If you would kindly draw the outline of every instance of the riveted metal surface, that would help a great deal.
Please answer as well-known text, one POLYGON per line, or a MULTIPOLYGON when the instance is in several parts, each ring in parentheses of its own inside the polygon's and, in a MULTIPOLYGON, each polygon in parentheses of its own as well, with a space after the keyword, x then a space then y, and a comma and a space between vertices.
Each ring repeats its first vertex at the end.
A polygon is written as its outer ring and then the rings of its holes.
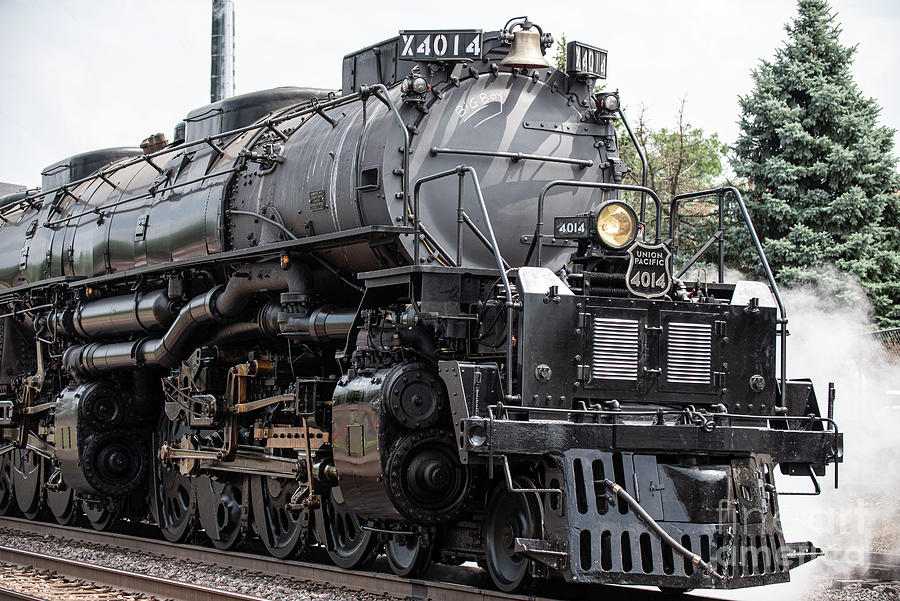
MULTIPOLYGON (((518 359, 522 375, 521 392, 524 405, 566 408, 572 406, 576 368, 575 356, 577 352, 579 335, 576 331, 578 312, 575 306, 575 295, 550 269, 523 267, 518 272, 518 282, 523 300, 519 333, 519 350, 518 359), (536 369, 540 366, 547 366, 550 376, 545 379, 539 378, 536 369), (550 287, 555 287, 555 295, 550 287)), ((543 367, 540 372, 547 374, 543 367)))
MULTIPOLYGON (((137 163, 109 175, 109 183, 96 179, 72 187, 73 198, 64 194, 53 203, 47 198, 39 215, 30 210, 2 227, 6 261, 18 261, 22 268, 0 264, 1 284, 7 287, 65 274, 88 277, 242 248, 373 225, 394 224, 406 214, 410 200, 401 195, 402 136, 391 111, 376 99, 354 100, 325 111, 327 118, 313 112, 278 124, 280 136, 260 128, 217 142, 218 148, 200 145, 169 154, 161 175, 147 163, 137 163), (242 151, 281 158, 271 166, 238 160, 242 151), (22 221, 39 221, 35 234, 26 246, 22 221), (240 175, 230 170, 243 166, 240 175), (87 214, 64 222, 69 216, 87 214)), ((597 158, 592 136, 548 136, 545 130, 520 127, 522 122, 573 123, 580 119, 579 109, 541 77, 514 76, 503 71, 494 77, 463 77, 457 86, 445 81, 424 115, 401 100, 399 88, 391 90, 391 98, 407 122, 417 121, 408 176, 410 185, 421 177, 464 163, 477 169, 502 254, 515 261, 527 251, 521 237, 532 234, 537 215, 535 200, 542 186, 553 179, 597 180, 597 168, 539 160, 513 160, 503 157, 430 154, 432 146, 484 152, 507 152, 591 161, 597 158)), ((455 177, 427 184, 422 190, 421 220, 442 247, 453 248, 456 238, 456 208, 441 200, 455 193, 455 177)), ((352 273, 403 264, 409 257, 380 247, 342 247, 321 250, 320 256, 336 268, 352 273)), ((548 197, 548 214, 576 214, 599 202, 599 190, 561 189, 548 197)), ((464 231, 465 262, 472 267, 494 267, 493 258, 471 231, 464 231)), ((484 232, 486 227, 469 182, 464 205, 473 223, 484 232)), ((558 267, 567 250, 548 247, 544 259, 547 266, 558 267)), ((407 256, 411 254, 412 238, 403 238, 407 256)))

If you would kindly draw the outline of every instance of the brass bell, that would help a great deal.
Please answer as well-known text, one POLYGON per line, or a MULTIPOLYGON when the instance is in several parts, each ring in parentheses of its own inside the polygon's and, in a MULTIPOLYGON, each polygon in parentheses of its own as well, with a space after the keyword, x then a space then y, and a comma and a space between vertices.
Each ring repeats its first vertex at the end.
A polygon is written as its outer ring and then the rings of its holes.
POLYGON ((507 55, 500 63, 501 66, 508 67, 517 67, 544 68, 549 67, 549 63, 543 55, 541 44, 541 36, 538 32, 527 29, 523 29, 514 32, 514 37, 509 51, 507 55))

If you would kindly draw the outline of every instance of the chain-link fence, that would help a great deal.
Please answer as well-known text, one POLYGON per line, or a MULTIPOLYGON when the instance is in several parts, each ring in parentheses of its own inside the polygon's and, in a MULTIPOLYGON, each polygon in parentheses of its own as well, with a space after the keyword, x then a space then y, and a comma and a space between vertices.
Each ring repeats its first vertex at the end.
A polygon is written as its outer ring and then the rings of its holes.
POLYGON ((883 352, 883 358, 886 360, 900 363, 900 328, 895 328, 891 329, 881 330, 872 333, 873 337, 878 341, 883 352))

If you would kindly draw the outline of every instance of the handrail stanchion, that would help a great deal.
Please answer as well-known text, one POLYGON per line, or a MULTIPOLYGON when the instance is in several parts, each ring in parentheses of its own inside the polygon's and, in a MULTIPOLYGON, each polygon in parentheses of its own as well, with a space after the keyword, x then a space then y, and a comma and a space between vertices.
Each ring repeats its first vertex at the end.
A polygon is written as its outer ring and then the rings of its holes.
MULTIPOLYGON (((624 125, 632 143, 638 154, 642 164, 642 170, 641 187, 646 188, 647 186, 648 163, 645 155, 625 116, 625 113, 620 105, 618 113, 624 125)), ((641 195, 640 212, 640 222, 643 224, 645 220, 646 202, 646 196, 643 191, 641 195)), ((659 231, 659 221, 657 221, 656 227, 659 231)), ((657 219, 660 219, 658 214, 657 219)))
MULTIPOLYGON (((420 208, 419 193, 422 185, 428 182, 432 181, 458 173, 461 167, 451 169, 426 176, 416 180, 413 190, 413 212, 412 217, 415 237, 413 253, 415 266, 419 264, 419 248, 420 236, 424 235, 420 220, 420 208)), ((439 248, 435 240, 431 241, 439 248)), ((448 260, 452 260, 448 254, 448 260)), ((444 254, 447 253, 441 249, 444 254)))
POLYGON ((460 170, 458 174, 458 196, 457 219, 457 266, 463 266, 463 233, 462 226, 465 222, 464 216, 465 214, 463 205, 464 203, 464 191, 465 171, 460 170))
POLYGON ((511 401, 516 399, 513 393, 512 365, 513 361, 513 336, 514 310, 517 306, 513 299, 507 272, 503 265, 503 261, 482 193, 477 174, 472 167, 464 166, 463 169, 471 174, 487 232, 500 275, 504 286, 507 299, 506 303, 507 313, 507 363, 506 367, 507 385, 507 392, 506 399, 511 401))
POLYGON ((416 236, 414 244, 414 262, 418 265, 419 255, 418 247, 419 243, 420 219, 419 215, 421 186, 425 183, 455 174, 459 175, 459 183, 457 217, 457 264, 462 266, 462 227, 464 223, 473 228, 473 232, 484 242, 485 236, 467 220, 463 207, 464 195, 464 180, 466 173, 471 175, 476 195, 487 232, 486 240, 496 262, 505 291, 507 315, 507 363, 506 367, 507 391, 506 400, 516 400, 513 390, 512 366, 513 356, 513 342, 512 329, 514 310, 520 307, 514 300, 505 265, 508 265, 501 255, 476 171, 471 166, 460 165, 454 168, 426 176, 416 180, 413 190, 413 219, 416 236))
POLYGON ((718 279, 719 283, 724 283, 724 201, 724 192, 720 192, 718 195, 718 230, 721 234, 718 241, 718 279))
MULTIPOLYGON (((410 136, 407 127, 393 102, 390 98, 388 90, 384 84, 376 84, 368 87, 364 86, 360 90, 373 90, 373 95, 380 101, 388 107, 402 132, 404 140, 403 153, 403 160, 402 167, 403 171, 401 183, 402 183, 403 200, 406 206, 408 206, 409 191, 409 158, 410 136)), ((406 225, 406 219, 404 219, 404 225, 406 225)), ((404 211, 404 216, 406 215, 406 211, 404 211)))
MULTIPOLYGON (((677 210, 677 206, 680 201, 719 195, 722 200, 726 193, 731 193, 736 199, 746 226, 759 258, 776 302, 780 317, 778 321, 781 327, 779 334, 781 342, 780 355, 780 379, 782 403, 784 403, 786 380, 786 366, 787 354, 786 349, 787 327, 788 320, 785 307, 776 281, 750 217, 748 210, 739 191, 733 186, 724 186, 719 188, 682 194, 673 197, 670 207, 670 237, 674 238, 674 217, 677 210)), ((720 228, 724 228, 724 200, 720 206, 720 228)), ((720 242, 720 266, 723 261, 723 242, 720 242)))

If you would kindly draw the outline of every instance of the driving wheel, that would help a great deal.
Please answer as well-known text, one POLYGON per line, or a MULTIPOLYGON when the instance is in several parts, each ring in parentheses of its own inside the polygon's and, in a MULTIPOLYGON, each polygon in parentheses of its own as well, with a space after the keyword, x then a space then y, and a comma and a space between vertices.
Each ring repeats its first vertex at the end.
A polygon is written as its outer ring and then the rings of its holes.
POLYGON ((17 449, 10 453, 12 464, 12 480, 15 499, 22 514, 29 520, 34 520, 40 515, 45 507, 45 500, 43 495, 42 478, 42 458, 31 450, 17 449))
MULTIPOLYGON (((542 518, 541 507, 536 493, 515 493, 508 491, 505 483, 501 483, 493 492, 489 500, 483 523, 483 535, 485 559, 488 571, 497 588, 504 592, 512 592, 520 589, 527 581, 529 575, 530 559, 515 551, 515 538, 541 538, 542 518)), ((535 488, 532 482, 524 477, 517 477, 513 479, 514 489, 535 488)))
POLYGON ((51 513, 58 524, 64 526, 69 526, 74 525, 79 521, 80 515, 80 509, 74 494, 74 490, 63 482, 57 471, 53 474, 49 476, 46 488, 46 495, 47 505, 51 513))
POLYGON ((196 498, 200 524, 215 547, 221 550, 230 550, 235 548, 243 541, 246 531, 242 506, 246 496, 244 486, 245 478, 222 475, 211 476, 201 475, 194 478, 196 485, 196 498))
POLYGON ((17 505, 15 500, 12 471, 12 453, 6 453, 0 456, 0 516, 13 515, 17 509, 17 505))
MULTIPOLYGON (((152 514, 165 539, 171 542, 183 542, 188 539, 195 529, 197 521, 196 510, 196 495, 194 487, 189 477, 182 474, 176 466, 162 460, 154 453, 150 498, 152 514)), ((171 422, 164 412, 153 439, 152 449, 159 449, 163 443, 173 443, 180 440, 189 430, 181 417, 171 422)))
POLYGON ((326 538, 325 545, 329 556, 337 566, 346 569, 361 569, 368 566, 376 558, 378 539, 374 532, 362 529, 363 523, 356 514, 349 511, 346 504, 339 486, 334 486, 330 490, 323 501, 322 508, 322 520, 326 538))
POLYGON ((280 559, 301 555, 309 548, 310 514, 308 510, 288 509, 292 497, 297 490, 299 485, 296 480, 258 476, 252 476, 251 481, 251 494, 252 516, 255 529, 269 554, 280 559))

